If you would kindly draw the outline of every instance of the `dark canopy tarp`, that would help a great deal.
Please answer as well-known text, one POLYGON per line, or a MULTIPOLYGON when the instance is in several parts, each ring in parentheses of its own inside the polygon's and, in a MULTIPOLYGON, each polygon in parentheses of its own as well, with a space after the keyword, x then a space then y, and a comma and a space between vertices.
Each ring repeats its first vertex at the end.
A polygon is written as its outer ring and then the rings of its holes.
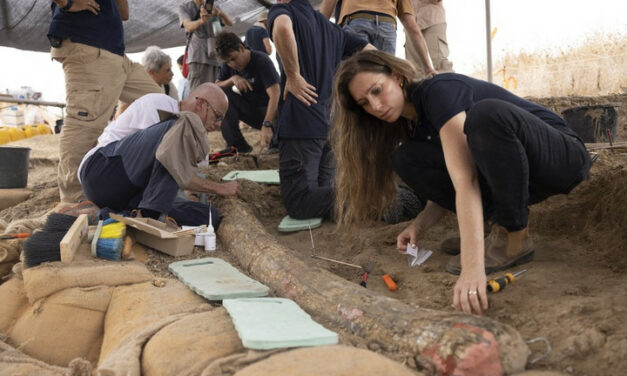
MULTIPOLYGON (((180 27, 177 14, 178 6, 186 0, 128 0, 130 8, 130 19, 124 23, 126 48, 126 52, 136 52, 143 51, 147 46, 156 45, 162 48, 181 46, 185 43, 184 32, 180 27)), ((51 17, 50 0, 0 0, 0 46, 12 47, 24 50, 41 51, 49 51, 50 47, 46 36, 51 17)), ((233 18, 234 26, 228 29, 241 35, 254 23, 258 14, 265 9, 262 3, 273 3, 277 1, 241 0, 215 0, 218 6, 233 18)), ((312 0, 313 5, 319 5, 322 0, 312 0)))

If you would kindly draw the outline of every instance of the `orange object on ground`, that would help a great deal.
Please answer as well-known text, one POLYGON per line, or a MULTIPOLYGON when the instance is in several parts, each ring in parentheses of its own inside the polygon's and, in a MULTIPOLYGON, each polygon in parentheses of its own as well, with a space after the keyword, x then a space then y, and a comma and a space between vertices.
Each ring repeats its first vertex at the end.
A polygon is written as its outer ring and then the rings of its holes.
POLYGON ((393 279, 387 274, 383 274, 382 278, 385 283, 387 287, 390 291, 396 291, 398 287, 397 286, 393 279))

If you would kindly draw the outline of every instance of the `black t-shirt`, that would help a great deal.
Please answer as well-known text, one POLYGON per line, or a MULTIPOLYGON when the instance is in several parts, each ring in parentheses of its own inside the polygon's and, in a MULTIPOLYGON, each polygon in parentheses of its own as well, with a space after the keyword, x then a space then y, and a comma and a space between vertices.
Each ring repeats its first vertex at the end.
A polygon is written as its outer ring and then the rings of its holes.
POLYGON ((245 40, 245 45, 252 50, 258 51, 267 54, 267 51, 262 39, 269 38, 268 31, 263 27, 257 26, 253 26, 246 31, 245 40))
MULTIPOLYGON (((268 19, 271 36, 275 19, 281 15, 286 15, 291 18, 298 51, 298 57, 300 68, 300 73, 308 83, 316 87, 316 91, 318 95, 317 104, 307 106, 292 95, 288 95, 286 100, 280 99, 278 121, 280 138, 319 139, 326 139, 328 135, 330 104, 333 76, 338 65, 342 58, 349 56, 365 47, 367 42, 356 35, 343 30, 338 26, 330 22, 321 14, 313 9, 310 3, 306 0, 293 0, 289 3, 274 5, 270 10, 268 19)), ((286 76, 281 68, 281 90, 284 91, 286 76)))
POLYGON ((266 91, 267 88, 275 84, 279 83, 279 76, 273 64, 267 54, 251 50, 251 59, 249 63, 243 71, 237 71, 229 67, 226 63, 222 63, 218 77, 218 81, 224 81, 235 75, 241 76, 249 81, 253 89, 249 91, 241 93, 244 98, 250 103, 256 107, 263 107, 268 105, 269 97, 266 91))
POLYGON ((454 116, 463 111, 467 111, 477 102, 484 99, 499 99, 515 105, 531 113, 548 124, 567 134, 577 137, 576 133, 570 129, 564 119, 555 113, 539 105, 519 97, 501 87, 491 83, 455 73, 446 73, 437 75, 422 82, 411 94, 411 100, 414 105, 419 117, 415 138, 439 143, 439 132, 443 125, 454 116))
POLYGON ((116 1, 112 0, 102 0, 98 2, 100 6, 97 16, 88 11, 74 12, 68 12, 60 10, 54 3, 51 4, 52 14, 52 19, 47 35, 62 39, 69 38, 72 42, 79 43, 94 47, 103 49, 118 55, 124 55, 125 46, 124 42, 122 21, 116 1))

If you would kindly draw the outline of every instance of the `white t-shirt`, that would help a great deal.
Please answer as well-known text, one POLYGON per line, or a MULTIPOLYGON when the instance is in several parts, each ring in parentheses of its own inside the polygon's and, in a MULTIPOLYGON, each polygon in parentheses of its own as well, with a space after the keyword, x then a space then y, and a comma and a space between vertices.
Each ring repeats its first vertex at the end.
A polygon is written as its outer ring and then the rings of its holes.
POLYGON ((80 183, 80 174, 82 167, 86 160, 100 148, 153 125, 160 122, 158 110, 162 110, 173 113, 179 112, 178 106, 178 102, 169 96, 161 93, 151 93, 143 96, 134 101, 119 117, 108 125, 98 139, 97 145, 86 153, 81 162, 78 168, 77 174, 80 183))

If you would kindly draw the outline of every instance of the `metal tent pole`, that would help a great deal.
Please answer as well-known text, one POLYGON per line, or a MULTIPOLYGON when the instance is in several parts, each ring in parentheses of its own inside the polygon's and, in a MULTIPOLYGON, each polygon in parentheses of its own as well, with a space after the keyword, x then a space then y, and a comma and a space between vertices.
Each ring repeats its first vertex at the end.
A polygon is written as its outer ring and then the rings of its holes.
POLYGON ((490 4, 490 0, 485 0, 486 24, 486 36, 487 58, 487 78, 488 82, 493 82, 492 71, 492 57, 491 34, 491 25, 490 4))

